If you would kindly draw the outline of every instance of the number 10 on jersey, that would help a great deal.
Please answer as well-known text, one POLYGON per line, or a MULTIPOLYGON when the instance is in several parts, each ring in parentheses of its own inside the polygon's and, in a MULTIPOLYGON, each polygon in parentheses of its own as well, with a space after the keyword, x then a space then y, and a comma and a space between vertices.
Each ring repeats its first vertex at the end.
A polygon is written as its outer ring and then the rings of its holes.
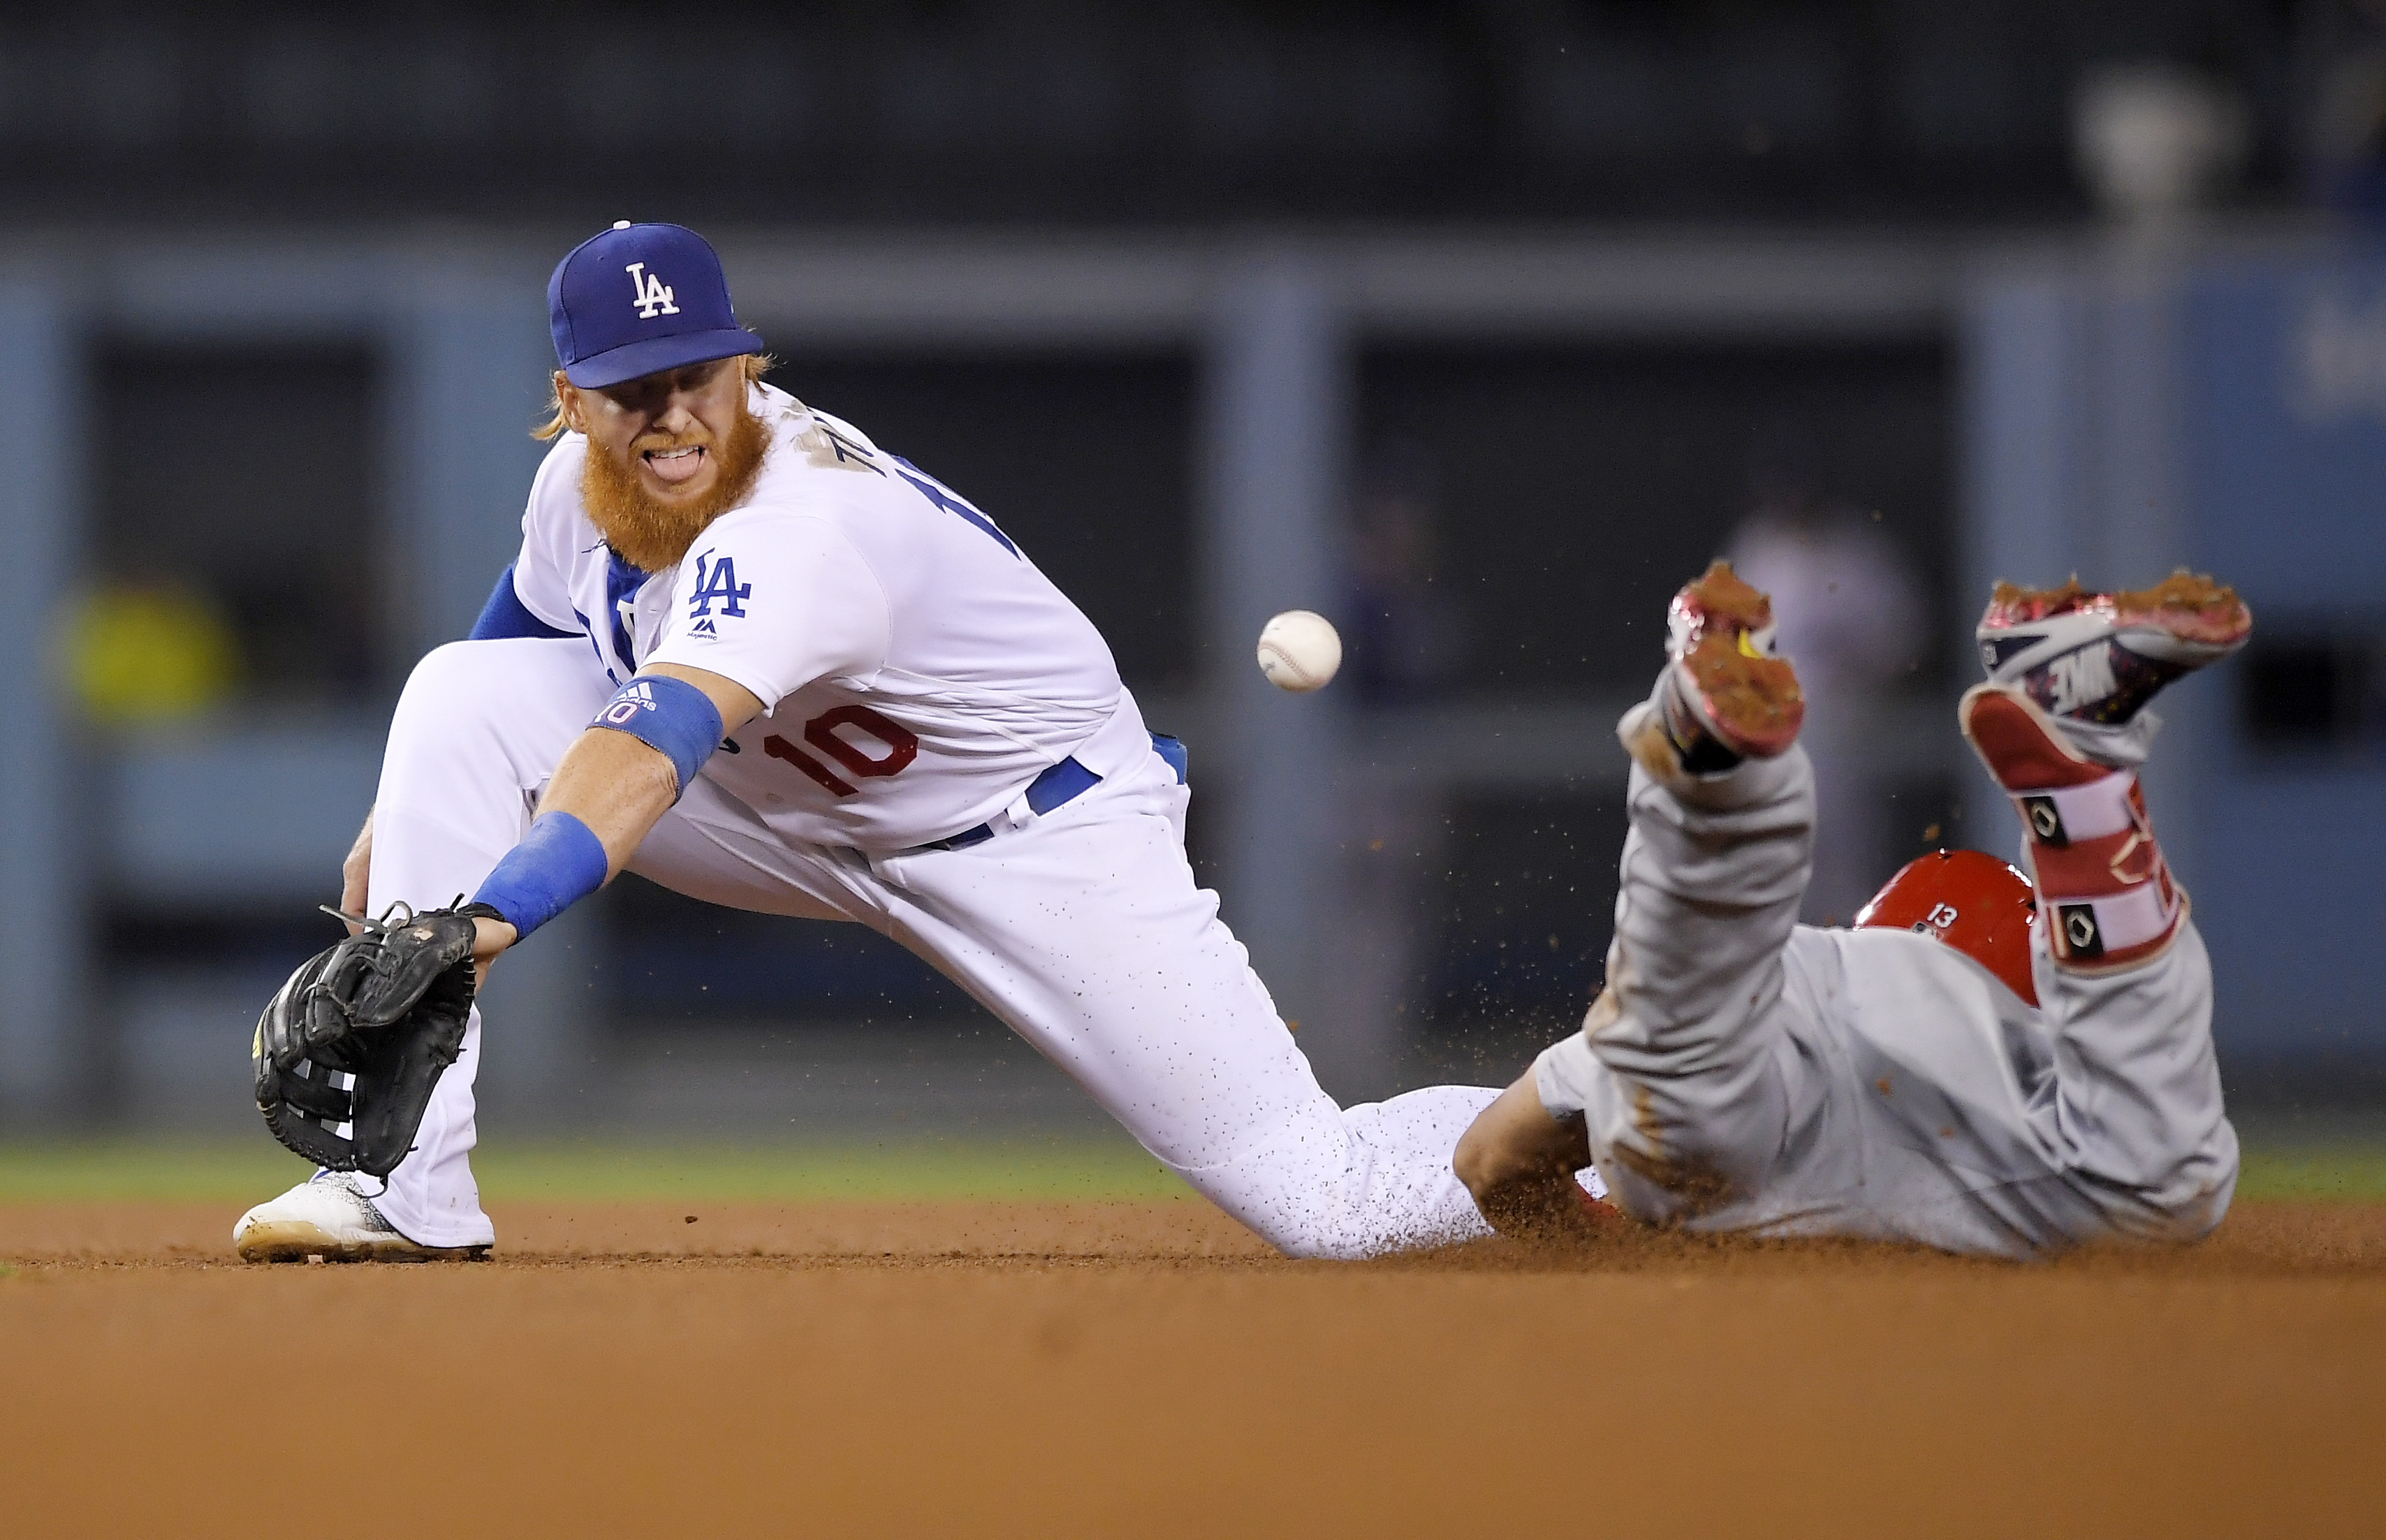
MULTIPOLYGON (((801 734, 804 743, 857 780, 892 776, 909 766, 916 757, 920 741, 915 733, 867 706, 848 705, 832 708, 804 723, 801 734)), ((860 788, 797 745, 774 732, 763 740, 765 754, 789 763, 838 797, 855 795, 860 788)))

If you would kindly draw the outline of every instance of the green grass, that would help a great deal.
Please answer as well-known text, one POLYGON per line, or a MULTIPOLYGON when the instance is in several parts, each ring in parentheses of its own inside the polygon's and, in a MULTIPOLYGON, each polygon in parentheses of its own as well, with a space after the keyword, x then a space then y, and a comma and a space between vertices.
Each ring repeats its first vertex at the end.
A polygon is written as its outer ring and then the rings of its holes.
MULTIPOLYGON (((1190 1196, 1184 1184, 1124 1139, 1022 1137, 1005 1140, 855 1141, 836 1144, 618 1143, 578 1140, 485 1143, 472 1161, 485 1197, 494 1202, 715 1201, 1168 1201, 1190 1196)), ((182 1144, 115 1140, 0 1145, 0 1203, 123 1201, 256 1202, 305 1177, 308 1166, 260 1137, 253 1141, 182 1144)), ((2386 1143, 2343 1142, 2248 1148, 2237 1193, 2241 1199, 2386 1201, 2386 1143)))
MULTIPOLYGON (((484 1198, 492 1202, 678 1200, 740 1201, 877 1200, 1165 1201, 1189 1196, 1189 1190, 1144 1152, 1121 1139, 1019 1139, 992 1141, 859 1141, 836 1144, 632 1144, 566 1140, 483 1144, 472 1158, 484 1198)), ((120 1201, 258 1201, 306 1177, 309 1166, 261 1139, 252 1142, 186 1145, 105 1140, 0 1146, 0 1203, 120 1201)))
POLYGON ((2386 1201, 2386 1145, 2347 1142, 2248 1148, 2244 1153, 2237 1195, 2240 1199, 2275 1199, 2386 1201))

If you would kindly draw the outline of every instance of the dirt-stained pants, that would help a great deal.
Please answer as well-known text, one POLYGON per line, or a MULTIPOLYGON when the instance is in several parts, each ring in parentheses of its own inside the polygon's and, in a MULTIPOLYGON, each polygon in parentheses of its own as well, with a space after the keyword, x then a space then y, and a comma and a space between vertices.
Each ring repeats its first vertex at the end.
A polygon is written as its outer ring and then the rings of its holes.
MULTIPOLYGON (((1635 763, 1607 985, 1579 1033, 1548 1050, 1536 1064, 1536 1087, 1553 1116, 1583 1115, 1595 1161, 1619 1204, 1640 1218, 1697 1227, 1915 1239, 1957 1250, 2019 1255, 2105 1233, 2180 1236, 2208 1232, 2227 1207, 2238 1163, 2211 1045, 2209 963, 2191 924, 2144 967, 2103 977, 2059 970, 2035 947, 2036 1011, 1961 952, 1909 932, 1823 930, 1795 924, 1815 841, 1813 775, 1801 749, 1776 759, 1664 784, 1635 763)), ((1619 729, 1628 739, 1649 707, 1639 706, 1619 729)))

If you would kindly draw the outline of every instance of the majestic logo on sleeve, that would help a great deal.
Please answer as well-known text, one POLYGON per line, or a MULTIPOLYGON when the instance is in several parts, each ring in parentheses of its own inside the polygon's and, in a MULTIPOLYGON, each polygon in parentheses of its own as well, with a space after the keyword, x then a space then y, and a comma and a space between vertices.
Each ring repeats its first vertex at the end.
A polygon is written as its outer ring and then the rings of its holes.
POLYGON ((658 275, 643 273, 646 264, 642 261, 627 265, 625 270, 633 279, 634 296, 632 302, 640 319, 657 319, 660 315, 675 315, 679 313, 672 288, 662 282, 658 275))
POLYGON ((689 617, 695 623, 689 628, 692 635, 716 635, 714 605, 719 603, 721 618, 743 618, 747 613, 742 602, 752 595, 751 583, 738 583, 732 557, 723 557, 715 561, 710 549, 696 558, 695 583, 689 601, 689 617))

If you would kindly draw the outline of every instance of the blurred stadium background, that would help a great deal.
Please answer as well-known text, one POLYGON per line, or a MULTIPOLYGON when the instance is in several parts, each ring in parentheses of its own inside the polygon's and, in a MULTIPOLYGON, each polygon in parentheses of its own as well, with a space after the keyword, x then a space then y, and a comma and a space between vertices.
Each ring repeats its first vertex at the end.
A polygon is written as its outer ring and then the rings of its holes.
MULTIPOLYGON (((245 1053, 258 1005, 332 924, 314 913, 371 797, 386 713, 413 659, 466 629, 514 546, 549 359, 542 284, 563 250, 615 218, 683 220, 711 234, 786 386, 932 470, 988 509, 1101 625, 1152 721, 1192 745, 1195 855, 1331 1088, 1350 1100, 1449 1076, 1503 1081, 1577 1017, 1600 980, 1621 821, 1614 715, 1653 674, 1664 598, 1710 556, 1731 550, 1794 601, 1831 799, 1812 919, 1842 918, 1900 861, 1940 843, 2010 849, 2006 815, 1970 772, 1950 711, 1988 581, 2146 582, 2183 561, 2237 582, 2261 620, 2246 657, 2177 692, 2152 797, 2216 960, 2223 1061, 2238 1107, 2276 1138, 2320 1135, 2386 1104, 2386 1008, 2368 968, 2386 931, 2386 7, 2346 0, 1778 0, 1775 3, 917 0, 873 5, 91 6, 14 14, 0 39, 0 356, 19 458, 0 484, 0 1134, 256 1139, 245 1053), (1345 678, 1316 698, 1277 697, 1251 666, 1260 620, 1292 605, 1332 615, 1351 649, 1345 678)), ((642 1142, 1095 1137, 1091 1107, 949 985, 868 933, 706 910, 628 878, 497 970, 483 1089, 496 1133, 642 1142)))

